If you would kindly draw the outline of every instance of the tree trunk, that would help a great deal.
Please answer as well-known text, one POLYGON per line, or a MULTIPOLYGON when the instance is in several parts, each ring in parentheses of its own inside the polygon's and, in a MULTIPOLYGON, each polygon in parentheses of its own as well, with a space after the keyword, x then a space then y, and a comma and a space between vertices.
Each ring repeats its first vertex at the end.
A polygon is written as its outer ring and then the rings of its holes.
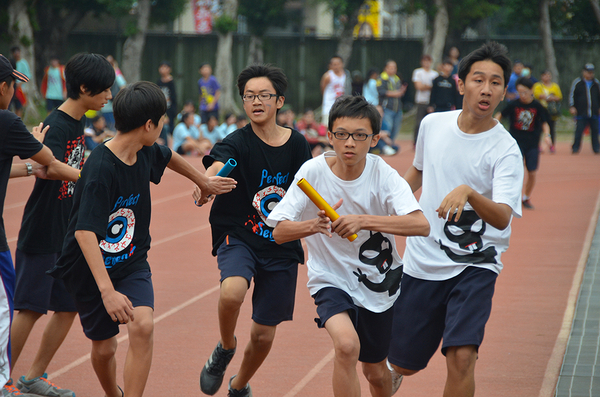
POLYGON ((344 25, 343 29, 338 42, 336 55, 340 56, 343 60, 347 66, 352 55, 353 46, 354 40, 354 28, 358 22, 359 7, 356 8, 356 9, 348 19, 344 25))
MULTIPOLYGON (((547 69, 551 71, 555 82, 559 82, 559 73, 556 64, 556 60, 555 51, 553 45, 551 25, 549 10, 549 0, 542 0, 540 3, 540 31, 545 57, 545 64, 547 69)), ((598 6, 598 1, 592 1, 594 3, 598 6)), ((599 14, 600 10, 598 10, 599 14)))
POLYGON ((442 61, 443 51, 448 33, 449 23, 449 19, 446 0, 435 0, 435 3, 437 10, 433 25, 433 31, 428 42, 424 47, 424 53, 429 54, 432 58, 432 64, 433 68, 442 61))
POLYGON ((139 0, 137 10, 137 30, 135 34, 128 37, 123 46, 123 59, 121 67, 124 76, 129 84, 139 81, 141 77, 141 64, 142 56, 145 44, 146 33, 149 23, 151 11, 151 0, 139 0))
MULTIPOLYGON (((229 32, 226 34, 218 33, 218 43, 216 57, 215 75, 221 86, 221 94, 219 100, 219 107, 222 114, 232 113, 239 114, 240 110, 234 99, 235 90, 232 61, 232 51, 233 33, 229 32)), ((223 0, 222 7, 224 13, 234 19, 237 17, 237 10, 238 4, 237 0, 223 0)))
POLYGON ((29 82, 21 86, 26 95, 28 100, 24 111, 32 114, 33 117, 39 118, 39 113, 36 106, 41 101, 41 97, 38 91, 36 81, 36 76, 34 40, 33 31, 26 4, 22 1, 18 0, 11 0, 8 7, 9 25, 9 31, 11 38, 11 45, 18 45, 21 49, 21 57, 26 60, 29 65, 31 74, 29 82))
POLYGON ((593 9, 595 16, 599 24, 600 22, 600 5, 598 0, 590 0, 591 5, 593 9))
POLYGON ((257 64, 264 64, 263 38, 255 35, 251 35, 250 40, 248 61, 248 65, 257 64))

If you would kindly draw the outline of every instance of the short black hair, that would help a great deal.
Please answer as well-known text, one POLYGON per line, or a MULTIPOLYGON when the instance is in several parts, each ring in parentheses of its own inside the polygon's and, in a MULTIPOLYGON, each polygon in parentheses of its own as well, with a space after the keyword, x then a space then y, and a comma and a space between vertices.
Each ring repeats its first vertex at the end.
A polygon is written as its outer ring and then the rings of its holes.
POLYGON ((288 83, 287 78, 282 69, 269 64, 255 64, 245 68, 239 75, 237 81, 237 85, 240 96, 243 96, 246 84, 250 79, 260 77, 266 77, 272 84, 275 90, 277 97, 284 96, 288 83))
POLYGON ((10 87, 11 83, 15 81, 15 77, 14 79, 13 75, 8 75, 7 77, 2 80, 0 80, 0 84, 6 82, 9 87, 10 87))
POLYGON ((520 77, 516 80, 515 87, 519 85, 522 85, 530 89, 532 89, 534 84, 532 80, 530 78, 526 77, 522 76, 524 77, 520 77))
POLYGON ((113 100, 113 108, 116 130, 122 133, 126 133, 144 125, 149 119, 157 127, 162 116, 166 113, 167 105, 165 96, 161 89, 155 84, 147 81, 140 81, 122 88, 118 93, 113 100))
POLYGON ((10 48, 10 50, 11 54, 18 51, 21 51, 21 48, 18 46, 14 46, 10 48))
POLYGON ((84 86, 89 95, 94 96, 99 94, 112 86, 115 79, 115 72, 113 67, 104 56, 98 54, 86 53, 78 53, 71 58, 65 66, 65 76, 68 98, 75 99, 79 99, 81 92, 81 86, 84 86))
POLYGON ((347 117, 347 118, 362 119, 364 118, 369 119, 373 134, 379 134, 381 126, 381 116, 375 106, 371 105, 363 96, 355 96, 345 95, 337 98, 330 110, 328 124, 329 131, 333 131, 333 125, 336 119, 347 117))
POLYGON ((511 72, 511 63, 506 46, 503 45, 496 42, 487 42, 478 49, 472 52, 462 59, 459 64, 458 77, 464 82, 474 63, 481 61, 489 60, 497 64, 502 68, 504 76, 504 87, 506 87, 510 78, 511 72))

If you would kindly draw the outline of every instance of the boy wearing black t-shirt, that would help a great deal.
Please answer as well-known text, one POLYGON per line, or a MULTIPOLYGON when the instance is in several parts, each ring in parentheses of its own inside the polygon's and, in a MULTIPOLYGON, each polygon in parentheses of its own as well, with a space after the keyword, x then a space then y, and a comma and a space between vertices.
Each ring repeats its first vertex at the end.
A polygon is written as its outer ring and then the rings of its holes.
MULTIPOLYGON (((62 282, 44 274, 54 266, 60 254, 72 205, 72 194, 76 182, 37 179, 25 207, 18 239, 15 261, 16 277, 15 306, 16 314, 11 328, 12 342, 13 368, 20 355, 32 328, 38 319, 49 311, 54 312, 46 326, 38 352, 28 372, 17 381, 17 386, 22 392, 42 395, 68 397, 76 395, 71 391, 59 388, 47 380, 46 370, 48 365, 69 331, 76 314, 76 309, 62 282)), ((99 110, 112 98, 110 89, 115 79, 115 72, 109 62, 102 55, 81 53, 73 56, 65 66, 65 75, 68 99, 45 119, 44 123, 50 126, 44 141, 57 159, 78 170, 83 166, 85 152, 84 137, 85 112, 89 110, 99 110)))
MULTIPOLYGON (((278 246, 272 235, 273 228, 266 225, 266 219, 271 211, 284 196, 300 166, 312 156, 306 140, 298 131, 276 125, 276 114, 283 105, 287 79, 281 69, 268 65, 252 65, 243 70, 238 77, 237 85, 250 123, 229 135, 214 146, 210 154, 202 158, 208 175, 215 175, 231 157, 238 163, 230 175, 240 183, 236 190, 216 198, 210 213, 213 247, 212 253, 217 256, 221 277, 221 289, 218 307, 220 340, 201 372, 200 385, 203 393, 214 395, 221 386, 226 368, 235 353, 237 343, 234 334, 240 308, 253 278, 255 284, 252 298, 253 308, 251 335, 238 373, 229 381, 229 396, 251 396, 248 383, 267 356, 272 345, 277 325, 281 322, 291 320, 293 313, 298 263, 305 260, 299 239, 278 246)), ((193 196, 196 200, 200 197, 197 189, 193 196)))
POLYGON ((13 317, 13 302, 15 286, 15 271, 4 228, 2 213, 9 178, 32 176, 76 181, 78 177, 78 171, 56 160, 49 148, 40 143, 48 128, 42 129, 42 124, 33 128, 34 136, 29 132, 21 119, 12 112, 7 110, 14 94, 16 79, 27 82, 27 76, 13 69, 9 60, 0 54, 0 395, 4 397, 20 396, 28 397, 33 395, 20 393, 10 378, 11 363, 10 356, 11 345, 10 336, 10 330, 13 317), (17 164, 12 164, 14 156, 24 159, 30 158, 39 163, 42 167, 28 162, 17 164))
POLYGON ((546 140, 550 140, 550 128, 548 123, 549 117, 547 110, 541 103, 534 99, 532 89, 533 83, 528 77, 520 77, 515 84, 519 95, 518 100, 512 101, 508 103, 501 113, 496 114, 495 118, 500 120, 504 117, 508 117, 510 123, 509 132, 517 142, 525 162, 527 173, 527 180, 525 184, 522 200, 523 207, 530 209, 535 209, 529 200, 536 182, 536 171, 538 167, 540 150, 539 144, 542 131, 546 140))
POLYGON ((154 300, 150 269, 147 259, 150 242, 149 230, 151 206, 149 182, 159 183, 166 166, 200 186, 201 192, 197 200, 202 203, 208 202, 211 195, 229 192, 236 184, 231 178, 208 178, 167 147, 154 144, 164 124, 166 100, 158 85, 147 82, 138 82, 122 89, 115 98, 113 104, 117 134, 113 139, 101 144, 90 154, 74 192, 72 212, 61 255, 56 266, 50 273, 54 277, 63 279, 68 290, 74 298, 84 332, 92 342, 91 362, 107 397, 121 397, 125 393, 117 386, 115 356, 119 323, 127 324, 130 343, 124 372, 127 397, 142 396, 150 369, 152 353, 153 317, 154 300))

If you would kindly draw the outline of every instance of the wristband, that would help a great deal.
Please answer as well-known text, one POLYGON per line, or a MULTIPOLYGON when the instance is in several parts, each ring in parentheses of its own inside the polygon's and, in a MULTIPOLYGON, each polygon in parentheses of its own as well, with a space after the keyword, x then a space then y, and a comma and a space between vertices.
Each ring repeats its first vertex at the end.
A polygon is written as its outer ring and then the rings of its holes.
POLYGON ((33 168, 31 164, 31 163, 26 162, 28 163, 25 163, 26 168, 27 172, 27 176, 31 176, 33 173, 33 168))

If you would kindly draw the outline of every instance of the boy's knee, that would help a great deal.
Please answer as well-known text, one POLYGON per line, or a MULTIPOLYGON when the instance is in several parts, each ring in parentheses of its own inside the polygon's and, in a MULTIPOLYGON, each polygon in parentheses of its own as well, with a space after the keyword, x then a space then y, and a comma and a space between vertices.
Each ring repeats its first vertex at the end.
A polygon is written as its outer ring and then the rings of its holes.
POLYGON ((458 347, 450 347, 447 349, 446 356, 447 363, 449 368, 459 373, 467 374, 475 370, 474 369, 478 354, 475 346, 462 346, 458 347))
POLYGON ((360 343, 353 338, 341 338, 334 342, 335 354, 336 358, 343 360, 350 360, 354 362, 358 361, 360 350, 360 343))
POLYGON ((374 385, 382 384, 388 375, 389 370, 388 370, 384 360, 382 363, 363 363, 362 368, 363 373, 368 382, 374 385))
POLYGON ((265 346, 269 346, 273 343, 275 336, 275 327, 266 326, 262 326, 258 327, 254 326, 251 332, 251 338, 252 342, 256 345, 265 346))
POLYGON ((92 341, 92 351, 91 355, 94 360, 106 361, 110 359, 115 356, 118 344, 115 338, 109 338, 111 339, 100 341, 92 341))
POLYGON ((152 316, 145 316, 141 318, 136 317, 129 325, 129 332, 132 337, 136 337, 141 338, 148 339, 152 337, 154 328, 154 322, 152 316))

